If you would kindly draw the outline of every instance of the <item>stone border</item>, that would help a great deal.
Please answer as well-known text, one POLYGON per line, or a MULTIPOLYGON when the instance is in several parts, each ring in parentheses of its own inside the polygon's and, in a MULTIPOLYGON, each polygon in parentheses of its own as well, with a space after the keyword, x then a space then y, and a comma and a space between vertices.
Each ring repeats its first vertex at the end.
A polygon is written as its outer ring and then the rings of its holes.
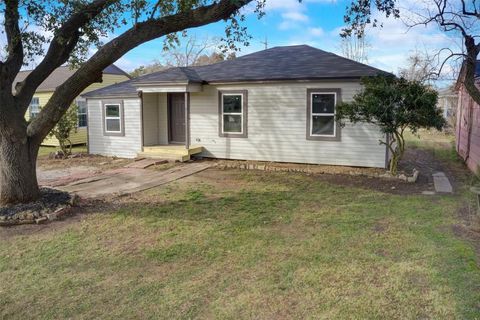
POLYGON ((56 210, 50 213, 28 212, 22 212, 15 214, 11 216, 0 216, 0 226, 6 227, 11 226, 29 224, 43 224, 51 222, 59 219, 71 213, 73 208, 77 206, 80 199, 77 194, 72 194, 69 204, 59 206, 56 210))
POLYGON ((373 168, 371 173, 368 168, 358 168, 342 167, 345 169, 338 172, 329 172, 329 169, 337 166, 326 166, 311 164, 298 164, 254 161, 228 160, 221 160, 217 162, 216 167, 222 169, 256 170, 260 171, 279 172, 293 172, 311 174, 340 174, 354 176, 363 176, 375 178, 392 179, 396 179, 411 183, 415 183, 417 180, 419 175, 419 171, 413 168, 413 174, 410 176, 403 173, 394 176, 387 172, 382 171, 382 173, 376 171, 375 173, 373 168))

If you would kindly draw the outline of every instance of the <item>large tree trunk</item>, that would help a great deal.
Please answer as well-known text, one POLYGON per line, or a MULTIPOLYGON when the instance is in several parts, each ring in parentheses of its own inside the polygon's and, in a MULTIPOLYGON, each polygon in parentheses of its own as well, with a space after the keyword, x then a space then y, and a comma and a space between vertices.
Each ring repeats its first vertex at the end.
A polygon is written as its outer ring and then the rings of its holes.
POLYGON ((0 204, 22 203, 32 201, 38 198, 40 193, 37 181, 36 170, 36 160, 38 153, 38 146, 30 144, 26 138, 26 143, 13 143, 3 138, 0 143, 0 204))

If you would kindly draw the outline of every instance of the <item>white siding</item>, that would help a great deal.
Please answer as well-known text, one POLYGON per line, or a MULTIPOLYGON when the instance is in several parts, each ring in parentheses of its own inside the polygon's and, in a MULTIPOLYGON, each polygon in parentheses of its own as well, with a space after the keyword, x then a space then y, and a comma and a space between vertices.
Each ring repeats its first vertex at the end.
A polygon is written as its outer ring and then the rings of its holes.
POLYGON ((136 98, 123 99, 124 109, 125 136, 103 136, 102 102, 98 99, 88 99, 89 139, 89 150, 91 154, 132 158, 136 157, 137 153, 141 151, 142 145, 141 130, 141 108, 140 99, 136 98))
POLYGON ((286 162, 376 167, 385 167, 386 146, 378 144, 380 139, 384 139, 384 135, 374 126, 369 124, 347 125, 341 132, 341 141, 314 141, 306 139, 307 88, 341 88, 343 101, 349 101, 360 88, 360 84, 353 82, 329 83, 316 83, 253 84, 237 85, 204 86, 204 92, 191 94, 191 143, 204 146, 204 156, 229 159, 256 160, 286 162), (219 138, 218 109, 218 90, 248 90, 248 138, 219 138))
POLYGON ((167 94, 165 93, 162 93, 158 94, 158 107, 159 111, 158 114, 159 118, 158 124, 159 144, 164 145, 168 144, 168 123, 167 98, 167 94))
POLYGON ((143 95, 143 117, 144 121, 143 125, 144 135, 144 145, 146 146, 159 145, 159 135, 158 131, 159 123, 159 119, 157 101, 157 94, 145 93, 143 95))

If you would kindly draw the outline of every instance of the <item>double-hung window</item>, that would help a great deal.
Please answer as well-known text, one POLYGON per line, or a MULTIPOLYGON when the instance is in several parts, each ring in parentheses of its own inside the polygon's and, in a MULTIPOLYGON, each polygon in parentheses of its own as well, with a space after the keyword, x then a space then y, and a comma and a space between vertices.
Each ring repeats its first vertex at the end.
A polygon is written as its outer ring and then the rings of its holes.
POLYGON ((123 107, 123 104, 120 102, 103 102, 104 128, 104 135, 124 135, 123 107))
POLYGON ((335 118, 337 101, 339 100, 340 93, 340 89, 325 89, 313 90, 308 90, 307 113, 308 117, 307 121, 308 125, 307 132, 307 138, 314 140, 339 140, 339 131, 340 129, 337 125, 335 118))
POLYGON ((33 97, 31 101, 29 106, 30 114, 30 119, 34 120, 33 119, 40 113, 40 107, 39 98, 37 97, 33 97))
POLYGON ((219 93, 219 99, 220 103, 219 107, 220 125, 220 136, 225 137, 247 137, 247 91, 223 91, 219 93))
POLYGON ((76 103, 78 108, 77 112, 78 116, 78 128, 87 127, 88 123, 87 116, 87 104, 85 100, 80 100, 80 99, 76 101, 76 103))

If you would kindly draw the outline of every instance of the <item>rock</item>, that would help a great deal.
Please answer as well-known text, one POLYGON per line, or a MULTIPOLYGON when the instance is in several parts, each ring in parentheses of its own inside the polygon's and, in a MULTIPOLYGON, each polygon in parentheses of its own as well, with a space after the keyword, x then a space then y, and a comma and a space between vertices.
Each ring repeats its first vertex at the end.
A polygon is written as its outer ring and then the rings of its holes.
POLYGON ((57 150, 59 151, 54 152, 54 159, 62 159, 66 156, 65 155, 61 150, 57 150))
POLYGON ((400 174, 398 177, 400 180, 407 181, 407 176, 404 174, 400 174))
POLYGON ((422 195, 434 195, 437 194, 433 191, 422 191, 422 195))
POLYGON ((41 217, 37 219, 35 219, 35 222, 38 224, 42 224, 47 222, 48 220, 48 218, 44 216, 42 217, 41 217))
POLYGON ((34 213, 30 212, 28 212, 24 214, 24 220, 34 220, 35 218, 34 213))
POLYGON ((72 154, 67 157, 71 159, 73 158, 77 158, 81 157, 81 154, 77 153, 78 154, 72 154))

